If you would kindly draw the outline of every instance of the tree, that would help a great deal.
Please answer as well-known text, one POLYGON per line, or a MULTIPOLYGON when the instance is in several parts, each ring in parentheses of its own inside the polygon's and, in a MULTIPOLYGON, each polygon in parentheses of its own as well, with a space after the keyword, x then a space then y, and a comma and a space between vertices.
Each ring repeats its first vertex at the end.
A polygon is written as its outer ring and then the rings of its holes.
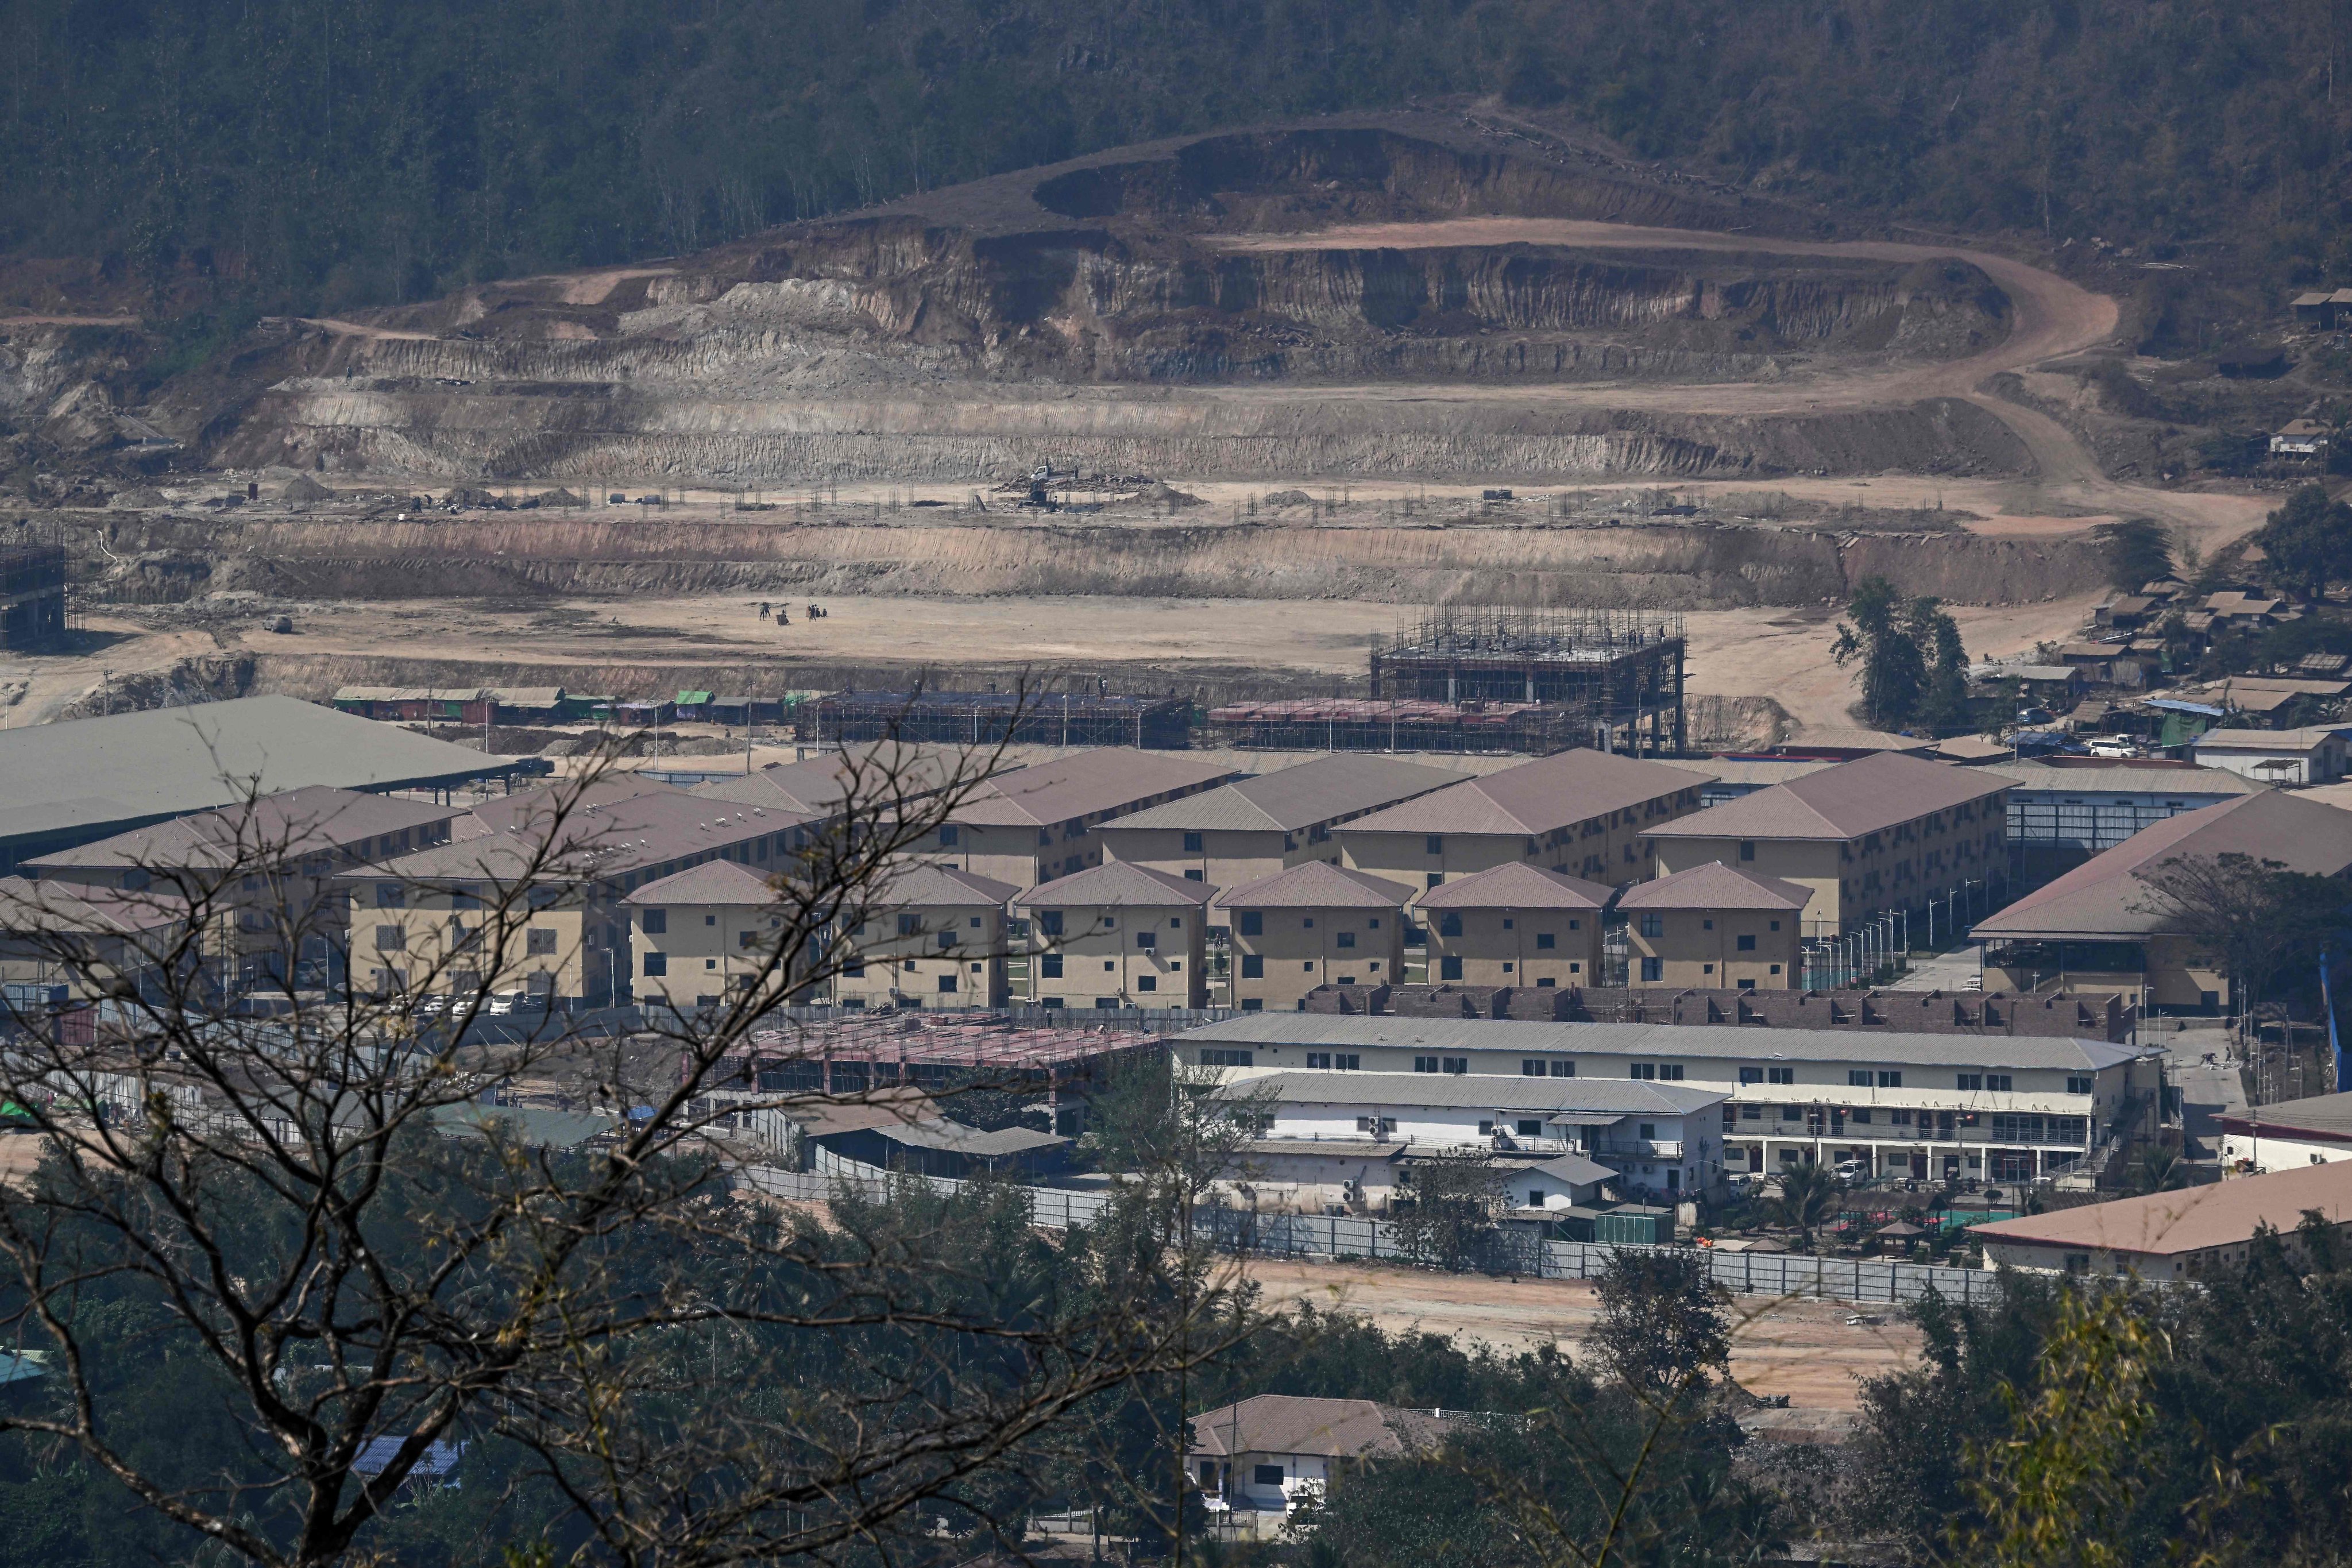
POLYGON ((2175 570, 2169 534, 2153 519, 2135 518, 2098 525, 2092 530, 2092 537, 2100 546, 2109 584, 2125 594, 2137 595, 2147 584, 2171 577, 2175 570))
POLYGON ((1968 688, 1968 658, 1957 621, 1933 597, 1915 599, 1906 617, 1906 630, 1915 646, 1919 648, 1927 675, 1916 714, 1916 722, 1936 736, 1966 732, 1973 726, 1968 688))
POLYGON ((1799 1230, 1803 1246, 1811 1247, 1814 1232, 1834 1217, 1842 1184, 1829 1169, 1811 1160, 1782 1168, 1778 1179, 1781 1192, 1772 1204, 1776 1222, 1799 1230))
POLYGON ((1462 1268, 1477 1260, 1495 1239, 1505 1198, 1504 1175, 1478 1151, 1436 1152, 1415 1158, 1406 1169, 1411 1178, 1411 1198, 1393 1211, 1390 1219, 1401 1247, 1418 1260, 1448 1268, 1462 1268))
POLYGON ((2253 539, 2276 573, 2314 600, 2326 598, 2328 584, 2352 574, 2352 506, 2329 500, 2325 486, 2315 483, 2297 489, 2281 508, 2270 513, 2253 539))
POLYGON ((1620 1250, 1613 1252, 1595 1280, 1601 1312, 1589 1343, 1612 1374, 1653 1403, 1677 1400, 1728 1366, 1727 1292, 1712 1279, 1706 1258, 1695 1250, 1620 1250))
POLYGON ((2128 1170, 2126 1185, 2129 1193, 2141 1195, 2184 1189, 2190 1184, 2190 1169, 2177 1149, 2151 1144, 2143 1148, 2128 1170))
POLYGON ((2251 1017, 2280 975, 2315 968, 2318 948, 2346 925, 2352 891, 2335 879, 2290 871, 2283 863, 2232 852, 2212 857, 2173 857, 2136 874, 2146 890, 2133 900, 2133 910, 2159 917, 2168 932, 2187 938, 2197 952, 2220 966, 2231 981, 2231 1005, 2241 1017, 2251 1017))
POLYGON ((61 1455, 158 1532, 156 1556, 222 1552, 276 1568, 337 1563, 385 1547, 410 1515, 393 1507, 430 1456, 460 1445, 486 1499, 510 1498, 509 1536, 618 1563, 768 1562, 929 1536, 942 1515, 961 1532, 991 1532, 1078 1412, 1214 1356, 1255 1321, 1233 1274, 1158 1212, 1150 1180, 1135 1182, 1091 1227, 1041 1242, 1019 1192, 987 1187, 949 1203, 912 1186, 885 1212, 845 1198, 824 1225, 740 1193, 720 1130, 732 1113, 876 1102, 879 1094, 808 1085, 779 1005, 854 962, 898 858, 953 813, 995 763, 980 753, 926 774, 881 752, 851 756, 835 809, 777 844, 771 931, 740 986, 692 1011, 650 1008, 641 1031, 613 1036, 554 1012, 500 1037, 474 1029, 493 991, 543 957, 551 910, 607 908, 632 787, 598 772, 503 802, 418 871, 367 870, 390 909, 446 898, 371 984, 329 900, 243 894, 310 861, 310 828, 249 795, 195 865, 152 865, 121 905, 136 935, 99 951, 45 916, 39 883, 5 914, 72 990, 108 1001, 107 1026, 90 1033, 19 1016, 0 1085, 48 1138, 36 1181, 0 1190, 0 1328, 52 1356, 44 1397, 0 1405, 0 1448, 61 1455), (587 1147, 551 1148, 480 1102, 517 1085, 609 1112, 587 1147), (248 983, 221 953, 272 922, 288 952, 331 942, 337 983, 321 994, 286 970, 248 983), (158 1441, 152 1414, 185 1411, 187 1441, 158 1441), (756 1026, 763 1076, 745 1074, 756 1026))
POLYGON ((1860 664, 1864 714, 1874 726, 1891 730, 1920 721, 1940 733, 1968 728, 1967 658, 1958 626, 1934 597, 1903 598, 1886 578, 1866 577, 1852 595, 1831 653, 1838 665, 1860 664))

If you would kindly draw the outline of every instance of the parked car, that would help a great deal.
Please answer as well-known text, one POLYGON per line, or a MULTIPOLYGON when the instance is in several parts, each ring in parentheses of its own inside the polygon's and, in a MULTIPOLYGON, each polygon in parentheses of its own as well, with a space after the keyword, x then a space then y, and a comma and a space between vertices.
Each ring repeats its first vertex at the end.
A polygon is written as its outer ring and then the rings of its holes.
POLYGON ((1870 1174, 1867 1163, 1862 1160, 1849 1158, 1836 1163, 1834 1173, 1841 1181, 1853 1182, 1864 1179, 1870 1174))
POLYGON ((2090 754, 2095 757, 2115 759, 2127 759, 2141 756, 2141 749, 2132 737, 2125 735, 2091 736, 2087 742, 2090 754))

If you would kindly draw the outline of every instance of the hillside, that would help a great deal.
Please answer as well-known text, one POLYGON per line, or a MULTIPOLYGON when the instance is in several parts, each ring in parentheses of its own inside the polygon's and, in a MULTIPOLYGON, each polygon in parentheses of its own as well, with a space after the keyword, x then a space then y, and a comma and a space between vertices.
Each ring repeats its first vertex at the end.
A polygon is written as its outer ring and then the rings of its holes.
MULTIPOLYGON (((6 157, 0 173, 0 311, 109 308, 169 316, 234 307, 328 311, 434 297, 476 280, 692 251, 782 224, 1157 137, 1306 114, 1481 99, 1603 152, 1666 161, 1726 188, 1963 231, 2010 230, 2201 259, 2283 288, 2337 265, 2352 95, 2332 92, 2340 17, 2308 0, 1827 0, 1796 10, 1742 0, 1206 0, 1178 5, 1113 0, 710 0, 652 6, 613 0, 522 0, 490 7, 441 0, 248 0, 236 7, 27 0, 11 9, 6 157)), ((183 331, 183 353, 220 341, 215 320, 183 331)))

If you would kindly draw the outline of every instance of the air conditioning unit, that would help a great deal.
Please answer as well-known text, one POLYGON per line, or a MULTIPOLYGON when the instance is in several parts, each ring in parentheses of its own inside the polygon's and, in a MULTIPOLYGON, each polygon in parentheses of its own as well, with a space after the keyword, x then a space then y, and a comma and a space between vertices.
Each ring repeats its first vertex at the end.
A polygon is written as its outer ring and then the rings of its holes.
POLYGON ((1339 1186, 1342 1201, 1351 1203, 1357 1200, 1359 1196, 1358 1184, 1352 1179, 1342 1180, 1339 1186))

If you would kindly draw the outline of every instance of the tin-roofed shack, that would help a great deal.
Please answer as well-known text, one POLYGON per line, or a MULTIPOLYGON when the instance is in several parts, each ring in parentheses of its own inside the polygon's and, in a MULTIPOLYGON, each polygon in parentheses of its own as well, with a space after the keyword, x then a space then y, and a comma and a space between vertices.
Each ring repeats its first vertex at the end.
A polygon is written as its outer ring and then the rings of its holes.
POLYGON ((938 1097, 948 1114, 958 1115, 958 1089, 1025 1094, 1047 1111, 1055 1132, 1075 1138, 1084 1130, 1086 1100, 1117 1070, 1163 1050, 1168 1035, 1160 1029, 1108 1025, 1074 1027, 1034 1026, 1000 1016, 974 1017, 905 1016, 836 1019, 756 1032, 742 1049, 729 1054, 712 1083, 733 1083, 739 1095, 797 1093, 864 1094, 895 1085, 914 1085, 938 1097))

